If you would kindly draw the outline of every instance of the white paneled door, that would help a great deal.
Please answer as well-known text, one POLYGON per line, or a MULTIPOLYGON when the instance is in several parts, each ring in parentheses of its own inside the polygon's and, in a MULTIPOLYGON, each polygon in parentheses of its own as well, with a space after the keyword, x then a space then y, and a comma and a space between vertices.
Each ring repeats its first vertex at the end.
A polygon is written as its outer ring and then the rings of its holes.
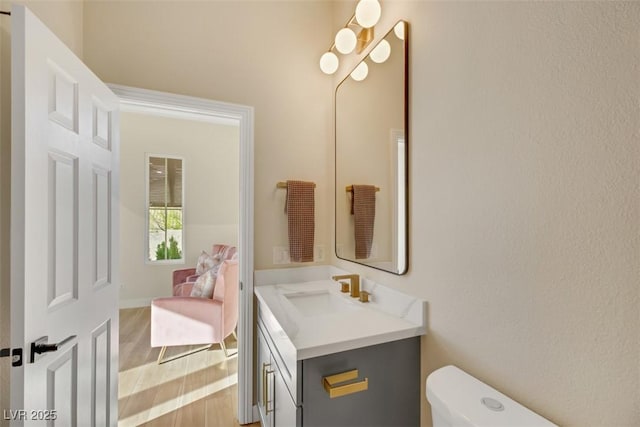
POLYGON ((118 318, 118 162, 119 156, 118 99, 95 75, 24 6, 16 5, 12 8, 12 167, 11 222, 11 348, 23 348, 23 363, 11 370, 11 410, 4 411, 4 417, 12 419, 12 425, 86 426, 117 426, 118 318))

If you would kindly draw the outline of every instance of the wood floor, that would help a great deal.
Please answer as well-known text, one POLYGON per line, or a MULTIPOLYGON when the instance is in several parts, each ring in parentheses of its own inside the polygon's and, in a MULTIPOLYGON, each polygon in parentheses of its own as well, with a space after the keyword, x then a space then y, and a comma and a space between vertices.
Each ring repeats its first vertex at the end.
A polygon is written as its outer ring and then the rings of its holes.
MULTIPOLYGON (((120 358, 119 381, 119 427, 138 426, 188 427, 193 426, 210 427, 219 426, 224 427, 239 426, 237 419, 237 359, 235 355, 227 359, 219 346, 158 365, 156 362, 160 348, 150 348, 150 308, 120 309, 120 358)), ((197 347, 168 347, 165 358, 170 358, 197 347)), ((234 354, 237 349, 237 342, 230 336, 226 341, 228 352, 234 354)), ((259 427, 259 423, 254 423, 251 427, 259 427)))

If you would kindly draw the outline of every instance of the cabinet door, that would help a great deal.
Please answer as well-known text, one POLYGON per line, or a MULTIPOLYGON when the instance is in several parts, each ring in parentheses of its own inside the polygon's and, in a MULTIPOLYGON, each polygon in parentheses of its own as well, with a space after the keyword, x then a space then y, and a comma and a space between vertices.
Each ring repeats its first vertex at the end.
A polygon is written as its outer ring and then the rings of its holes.
POLYGON ((291 396, 284 381, 282 374, 275 364, 275 371, 270 380, 272 379, 274 383, 274 412, 275 426, 280 427, 296 427, 297 423, 297 411, 298 409, 291 396))
POLYGON ((356 426, 379 427, 414 427, 420 424, 420 358, 419 337, 406 339, 304 360, 302 367, 303 375, 302 384, 303 392, 304 427, 351 427, 356 426), (331 398, 323 386, 323 378, 357 369, 359 380, 368 379, 368 389, 331 398))
POLYGON ((270 377, 274 374, 270 350, 266 343, 266 340, 261 329, 258 327, 256 379, 257 378, 257 395, 258 408, 261 421, 263 427, 274 427, 273 400, 273 381, 270 377))

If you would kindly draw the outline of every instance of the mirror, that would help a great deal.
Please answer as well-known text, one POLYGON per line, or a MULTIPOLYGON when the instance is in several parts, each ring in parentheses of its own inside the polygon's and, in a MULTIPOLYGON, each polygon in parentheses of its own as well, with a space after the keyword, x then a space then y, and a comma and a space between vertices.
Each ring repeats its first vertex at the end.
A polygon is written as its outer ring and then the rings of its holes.
POLYGON ((337 86, 335 98, 335 147, 336 159, 335 192, 336 256, 340 258, 397 274, 405 274, 408 268, 407 245, 407 131, 408 127, 407 100, 408 87, 407 70, 408 51, 407 47, 408 24, 401 20, 371 51, 349 76, 337 86), (364 68, 368 69, 364 79, 356 80, 364 68))

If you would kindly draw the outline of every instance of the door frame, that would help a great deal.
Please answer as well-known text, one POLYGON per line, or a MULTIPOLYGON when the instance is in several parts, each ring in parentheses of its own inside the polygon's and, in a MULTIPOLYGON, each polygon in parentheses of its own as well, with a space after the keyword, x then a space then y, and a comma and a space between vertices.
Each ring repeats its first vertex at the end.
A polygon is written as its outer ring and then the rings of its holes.
POLYGON ((175 94, 113 84, 106 84, 119 97, 123 112, 130 110, 155 112, 162 111, 172 115, 183 115, 187 118, 199 117, 221 121, 236 121, 239 126, 239 237, 238 249, 240 264, 239 278, 240 282, 238 333, 238 420, 240 424, 247 424, 256 421, 253 403, 253 292, 254 192, 254 107, 246 106, 175 94))

